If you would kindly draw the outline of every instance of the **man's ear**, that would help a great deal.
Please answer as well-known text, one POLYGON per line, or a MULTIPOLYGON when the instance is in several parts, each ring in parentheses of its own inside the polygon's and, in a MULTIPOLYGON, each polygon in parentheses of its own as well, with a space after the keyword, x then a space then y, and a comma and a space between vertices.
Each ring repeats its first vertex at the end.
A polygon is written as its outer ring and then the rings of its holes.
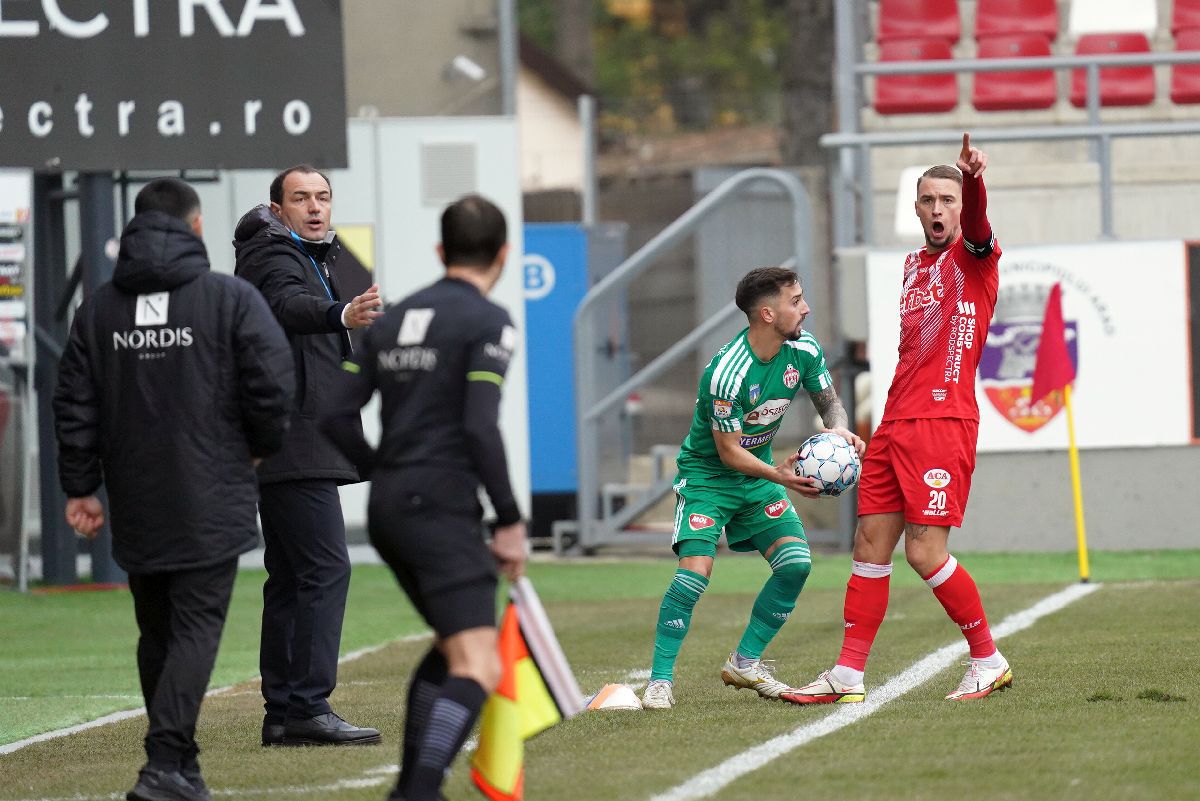
POLYGON ((272 213, 277 217, 282 218, 282 209, 280 205, 274 202, 270 202, 269 207, 272 213))
POLYGON ((203 238, 203 230, 202 213, 197 212, 191 221, 191 227, 194 234, 199 238, 203 238))
POLYGON ((442 243, 438 243, 435 248, 438 256, 439 262, 445 266, 449 266, 446 262, 445 249, 442 243))
POLYGON ((506 264, 510 250, 510 244, 505 242, 498 251, 496 257, 493 262, 493 267, 498 266, 502 268, 506 264))

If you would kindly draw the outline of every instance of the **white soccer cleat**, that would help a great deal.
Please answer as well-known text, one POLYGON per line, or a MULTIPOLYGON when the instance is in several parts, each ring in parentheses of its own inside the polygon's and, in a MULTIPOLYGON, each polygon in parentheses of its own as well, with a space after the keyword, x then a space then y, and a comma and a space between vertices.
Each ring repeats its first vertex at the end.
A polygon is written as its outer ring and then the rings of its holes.
POLYGON ((1012 686, 1013 674, 1006 660, 999 668, 989 668, 982 665, 977 660, 971 660, 968 664, 968 668, 960 684, 956 690, 946 696, 946 700, 964 700, 982 698, 989 695, 994 691, 1012 686))
POLYGON ((666 680, 651 680, 644 692, 641 702, 643 709, 671 709, 675 703, 671 682, 666 680))
POLYGON ((846 685, 839 683, 828 670, 823 672, 812 682, 804 686, 787 692, 780 698, 791 703, 802 704, 857 703, 865 700, 865 684, 846 685))
POLYGON ((779 699, 781 694, 793 690, 789 686, 777 680, 773 675, 776 666, 760 659, 743 668, 738 668, 734 660, 732 652, 722 668, 721 675, 724 684, 739 689, 746 688, 755 690, 762 698, 779 699))

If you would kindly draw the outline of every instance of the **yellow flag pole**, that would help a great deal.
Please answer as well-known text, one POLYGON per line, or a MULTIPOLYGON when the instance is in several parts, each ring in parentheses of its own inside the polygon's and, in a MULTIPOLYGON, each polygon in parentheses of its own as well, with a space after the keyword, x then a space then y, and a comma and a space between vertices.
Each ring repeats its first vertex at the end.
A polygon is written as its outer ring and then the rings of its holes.
POLYGON ((1082 583, 1088 583, 1090 575, 1083 506, 1078 452, 1075 435, 1071 385, 1068 383, 1064 388, 1069 440, 1069 453, 1073 491, 1080 579, 1082 583))

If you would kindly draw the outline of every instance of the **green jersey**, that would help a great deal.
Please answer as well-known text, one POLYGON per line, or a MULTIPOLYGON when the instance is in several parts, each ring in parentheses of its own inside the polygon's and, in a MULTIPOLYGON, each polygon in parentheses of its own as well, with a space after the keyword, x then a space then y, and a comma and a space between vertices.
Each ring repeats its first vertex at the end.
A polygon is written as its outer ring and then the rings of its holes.
POLYGON ((747 328, 719 351, 706 367, 699 384, 693 421, 677 460, 679 476, 684 478, 723 477, 746 479, 744 475, 724 465, 720 459, 712 431, 741 432, 741 445, 767 464, 772 464, 771 444, 784 415, 801 386, 809 393, 819 392, 832 384, 821 346, 812 334, 803 330, 799 339, 785 341, 776 356, 767 363, 759 360, 750 347, 747 328))

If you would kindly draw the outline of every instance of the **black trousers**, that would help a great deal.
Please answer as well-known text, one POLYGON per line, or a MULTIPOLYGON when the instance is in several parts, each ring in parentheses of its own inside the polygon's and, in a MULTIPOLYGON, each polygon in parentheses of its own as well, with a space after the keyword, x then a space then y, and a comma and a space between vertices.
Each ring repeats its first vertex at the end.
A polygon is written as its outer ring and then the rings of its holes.
POLYGON ((269 575, 263 590, 264 604, 260 651, 260 669, 266 718, 281 723, 286 717, 305 718, 331 712, 327 698, 335 687, 340 640, 350 576, 350 566, 339 494, 334 480, 305 480, 261 485, 259 508, 265 543, 265 565, 269 575))
POLYGON ((139 676, 149 719, 145 748, 149 763, 174 768, 194 762, 198 749, 194 737, 199 710, 212 672, 237 570, 237 559, 231 559, 208 567, 150 574, 129 574, 128 580, 140 633, 137 651, 139 676))

